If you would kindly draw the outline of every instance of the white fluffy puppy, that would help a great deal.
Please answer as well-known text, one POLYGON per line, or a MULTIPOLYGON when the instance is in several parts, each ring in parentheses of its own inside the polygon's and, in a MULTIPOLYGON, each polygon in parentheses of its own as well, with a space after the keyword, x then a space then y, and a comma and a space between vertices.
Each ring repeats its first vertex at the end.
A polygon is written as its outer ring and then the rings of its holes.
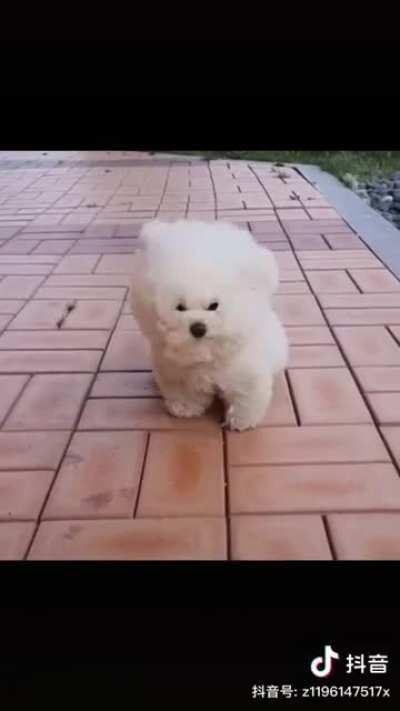
POLYGON ((230 224, 181 220, 174 223, 164 223, 156 220, 145 224, 141 233, 144 249, 137 253, 131 291, 132 309, 142 331, 150 342, 156 379, 168 410, 175 417, 193 417, 202 415, 218 394, 226 405, 225 425, 236 430, 253 429, 263 418, 272 397, 273 376, 287 366, 288 346, 286 335, 271 305, 271 299, 278 286, 278 268, 273 254, 256 243, 249 232, 230 224))

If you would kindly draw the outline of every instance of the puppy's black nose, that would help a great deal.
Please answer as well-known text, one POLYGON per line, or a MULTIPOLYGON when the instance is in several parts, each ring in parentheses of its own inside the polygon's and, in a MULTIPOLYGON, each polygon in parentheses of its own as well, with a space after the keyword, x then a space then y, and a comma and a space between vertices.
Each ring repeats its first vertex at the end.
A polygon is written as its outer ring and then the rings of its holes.
POLYGON ((204 323, 200 322, 194 322, 190 327, 190 331, 195 338, 200 338, 204 336, 207 330, 207 329, 204 323))

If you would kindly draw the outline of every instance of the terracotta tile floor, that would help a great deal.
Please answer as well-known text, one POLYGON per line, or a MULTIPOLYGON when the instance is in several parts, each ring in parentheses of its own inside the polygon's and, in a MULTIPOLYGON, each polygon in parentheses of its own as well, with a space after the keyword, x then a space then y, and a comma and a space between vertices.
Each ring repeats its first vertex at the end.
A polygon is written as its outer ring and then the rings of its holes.
POLYGON ((172 160, 137 152, 103 153, 2 153, 0 161, 0 559, 220 560, 224 559, 305 560, 400 558, 400 283, 323 197, 294 169, 231 161, 172 160), (142 222, 158 215, 170 220, 182 217, 229 220, 250 228, 258 241, 276 252, 282 279, 275 302, 289 334, 291 349, 289 370, 277 380, 273 402, 262 425, 255 431, 238 434, 221 432, 216 407, 206 416, 192 421, 173 419, 165 411, 152 378, 148 349, 129 310, 126 300, 136 238, 142 222))

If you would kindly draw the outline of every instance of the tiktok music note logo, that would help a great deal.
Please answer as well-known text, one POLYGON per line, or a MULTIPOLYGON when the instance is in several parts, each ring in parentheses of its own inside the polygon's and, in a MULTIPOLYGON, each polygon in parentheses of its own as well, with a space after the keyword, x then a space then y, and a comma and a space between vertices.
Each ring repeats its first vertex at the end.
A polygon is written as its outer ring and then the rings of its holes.
POLYGON ((330 645, 324 645, 324 656, 316 657, 311 663, 311 671, 313 675, 321 678, 327 676, 331 673, 332 669, 332 659, 339 659, 339 654, 334 651, 330 645))

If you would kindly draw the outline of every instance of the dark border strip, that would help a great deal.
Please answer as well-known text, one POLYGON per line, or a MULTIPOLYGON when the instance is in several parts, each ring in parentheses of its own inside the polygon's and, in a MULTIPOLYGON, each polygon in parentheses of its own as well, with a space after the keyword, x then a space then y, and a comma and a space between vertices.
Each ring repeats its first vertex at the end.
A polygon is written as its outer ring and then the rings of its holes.
POLYGON ((303 177, 312 184, 328 199, 331 204, 348 223, 369 247, 381 260, 396 277, 400 278, 400 231, 369 206, 353 192, 344 186, 333 176, 323 171, 317 166, 312 165, 294 164, 294 166, 303 177))

